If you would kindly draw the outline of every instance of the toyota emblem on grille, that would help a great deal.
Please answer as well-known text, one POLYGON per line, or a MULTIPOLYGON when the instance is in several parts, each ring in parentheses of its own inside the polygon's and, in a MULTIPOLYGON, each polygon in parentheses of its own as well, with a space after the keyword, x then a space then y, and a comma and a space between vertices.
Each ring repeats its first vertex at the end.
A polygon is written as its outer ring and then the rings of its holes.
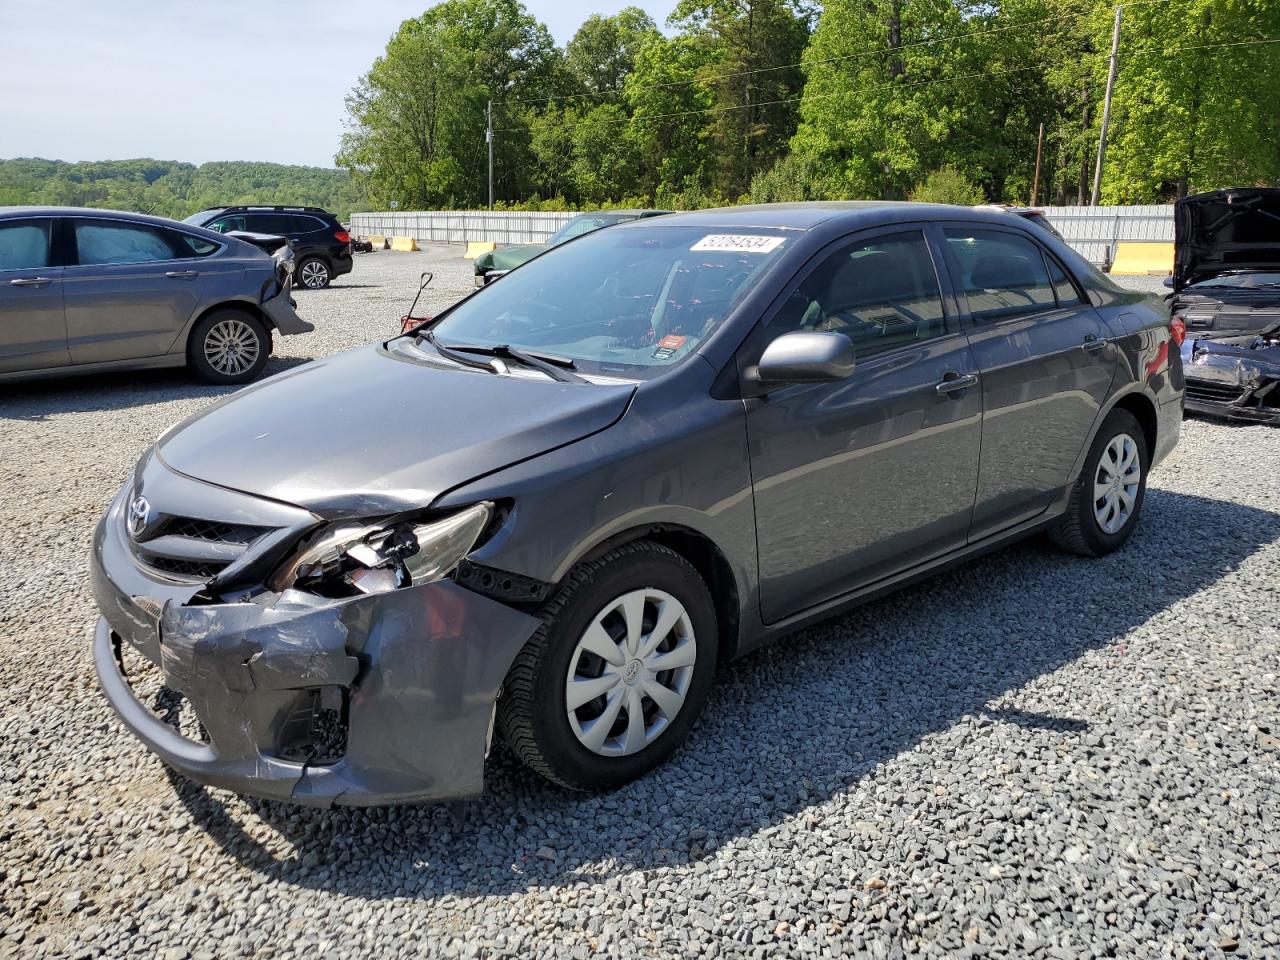
POLYGON ((127 520, 127 527, 131 535, 136 538, 140 535, 146 526, 150 515, 150 504, 144 496, 138 496, 129 505, 127 520))

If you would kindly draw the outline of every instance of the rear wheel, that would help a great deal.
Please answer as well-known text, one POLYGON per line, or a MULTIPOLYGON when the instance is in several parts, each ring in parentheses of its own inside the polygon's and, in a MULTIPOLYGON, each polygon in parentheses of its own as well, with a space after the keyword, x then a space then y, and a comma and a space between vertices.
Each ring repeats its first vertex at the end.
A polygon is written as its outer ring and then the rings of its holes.
POLYGON ((696 570, 678 554, 658 544, 638 541, 621 547, 572 571, 560 593, 542 610, 544 624, 524 648, 509 671, 498 706, 498 725, 507 743, 522 761, 549 780, 579 790, 616 788, 661 764, 682 743, 704 706, 714 673, 717 649, 717 624, 710 593, 696 570))
POLYGON ((246 383, 258 377, 264 368, 272 348, 270 335, 259 319, 245 311, 233 308, 225 308, 211 312, 197 323, 188 342, 188 362, 200 377, 208 382, 220 385, 230 385, 246 383))
POLYGON ((305 258, 297 267, 297 276, 301 285, 308 289, 321 289, 328 286, 331 280, 331 272, 327 263, 318 257, 305 258))
POLYGON ((1083 468, 1073 487, 1067 509, 1049 531, 1053 541, 1065 550, 1087 556, 1100 556, 1119 548, 1128 539, 1136 525, 1144 499, 1149 458, 1144 434, 1137 420, 1128 411, 1117 409, 1109 414, 1098 431, 1083 468))

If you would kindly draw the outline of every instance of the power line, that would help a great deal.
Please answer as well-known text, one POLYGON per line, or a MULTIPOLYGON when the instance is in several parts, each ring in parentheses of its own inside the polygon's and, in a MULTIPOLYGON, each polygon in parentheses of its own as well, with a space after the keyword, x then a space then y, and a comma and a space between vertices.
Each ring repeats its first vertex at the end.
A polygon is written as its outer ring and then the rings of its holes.
POLYGON ((1254 40, 1194 45, 1166 48, 1162 53, 1169 53, 1190 50, 1206 49, 1262 45, 1280 43, 1280 38, 1254 40))

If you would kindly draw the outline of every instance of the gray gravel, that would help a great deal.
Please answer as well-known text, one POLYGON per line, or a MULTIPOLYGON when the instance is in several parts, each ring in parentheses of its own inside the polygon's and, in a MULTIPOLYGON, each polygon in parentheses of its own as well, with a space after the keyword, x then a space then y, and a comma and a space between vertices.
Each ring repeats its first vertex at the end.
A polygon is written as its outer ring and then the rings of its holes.
MULTIPOLYGON (((1280 783, 1280 587, 1280 430, 1188 421, 1180 450, 1155 476, 1140 529, 1125 551, 1097 562, 1068 557, 1035 540, 979 560, 751 656, 726 671, 690 744, 659 772, 610 796, 566 795, 496 754, 486 797, 461 811, 439 807, 323 812, 243 799, 179 781, 124 732, 96 691, 89 649, 94 612, 84 575, 87 545, 98 514, 143 448, 167 426, 221 395, 177 371, 0 387, 0 953, 25 956, 426 956, 832 956, 1280 956, 1280 783)), ((386 334, 410 302, 418 270, 435 268, 434 307, 470 289, 469 265, 453 252, 367 255, 330 291, 297 295, 316 333, 281 340, 272 371, 386 334)))

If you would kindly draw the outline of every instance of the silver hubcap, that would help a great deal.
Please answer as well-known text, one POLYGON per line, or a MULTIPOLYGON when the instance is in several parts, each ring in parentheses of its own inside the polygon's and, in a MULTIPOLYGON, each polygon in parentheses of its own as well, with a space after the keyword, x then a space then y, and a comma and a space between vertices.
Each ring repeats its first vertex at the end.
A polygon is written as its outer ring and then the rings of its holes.
POLYGON ((220 321, 211 328, 204 342, 204 354, 211 367, 218 372, 227 375, 239 375, 250 369, 258 359, 260 349, 257 336, 249 325, 240 320, 230 319, 220 321))
POLYGON ((328 279, 327 268, 321 263, 317 261, 309 261, 303 265, 301 273, 303 284, 309 288, 319 288, 324 286, 328 279))
POLYGON ((1094 499, 1094 515, 1099 526, 1106 534, 1115 534, 1125 526, 1133 514, 1138 489, 1141 478, 1141 464, 1136 442, 1128 434, 1120 434, 1112 438, 1104 450, 1099 462, 1095 478, 1094 499))
POLYGON ((697 648, 690 618, 680 601, 664 591, 648 588, 627 592, 604 607, 582 635, 570 660, 566 682, 566 706, 570 725, 577 739, 592 752, 604 756, 624 756, 638 752, 658 738, 677 715, 686 698, 694 668, 697 648))

